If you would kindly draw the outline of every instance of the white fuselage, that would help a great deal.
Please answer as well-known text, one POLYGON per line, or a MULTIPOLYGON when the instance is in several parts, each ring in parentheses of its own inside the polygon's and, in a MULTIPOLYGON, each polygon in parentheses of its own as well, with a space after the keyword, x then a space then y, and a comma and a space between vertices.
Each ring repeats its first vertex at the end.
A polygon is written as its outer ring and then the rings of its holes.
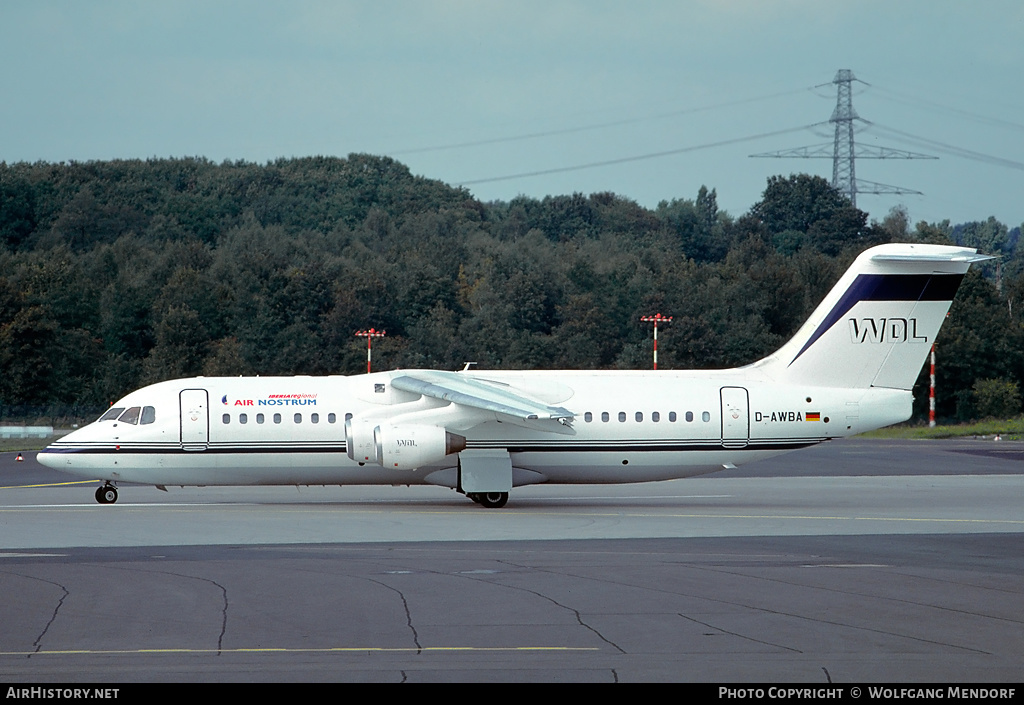
MULTIPOLYGON (((478 417, 463 431, 467 449, 507 449, 513 468, 513 485, 538 483, 619 483, 663 480, 702 474, 905 420, 911 415, 911 392, 901 390, 816 387, 771 382, 752 369, 704 372, 464 372, 468 378, 513 386, 537 399, 569 409, 575 415, 571 423, 533 427, 509 423, 497 415, 481 423, 478 417)), ((351 459, 346 451, 345 418, 411 418, 426 411, 443 419, 446 403, 396 389, 389 382, 403 372, 387 372, 356 376, 307 377, 195 378, 163 382, 139 390, 116 402, 116 409, 140 409, 140 421, 100 420, 66 436, 38 454, 42 464, 91 479, 159 485, 435 484, 456 487, 456 453, 412 469, 387 468, 370 460, 351 459)))
POLYGON ((742 369, 685 372, 481 371, 404 370, 347 377, 195 378, 158 383, 127 395, 98 421, 55 442, 37 457, 47 466, 107 482, 95 495, 101 504, 117 501, 117 481, 165 485, 432 484, 453 487, 484 507, 503 507, 513 486, 537 483, 619 483, 664 480, 702 474, 909 419, 914 382, 970 263, 988 258, 969 248, 920 244, 892 244, 873 247, 860 255, 794 336, 776 352, 742 369))

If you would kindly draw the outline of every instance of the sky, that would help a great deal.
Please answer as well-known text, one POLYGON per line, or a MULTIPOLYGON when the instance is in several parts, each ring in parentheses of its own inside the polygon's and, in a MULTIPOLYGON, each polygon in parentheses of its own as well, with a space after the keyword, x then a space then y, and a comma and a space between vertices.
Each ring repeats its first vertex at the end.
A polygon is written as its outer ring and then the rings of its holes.
POLYGON ((905 206, 911 221, 964 223, 993 216, 1012 228, 1024 222, 1024 8, 1020 0, 849 0, 843 3, 814 0, 544 0, 217 1, 0 0, 0 162, 51 162, 196 156, 263 163, 282 157, 366 153, 393 157, 418 175, 465 187, 481 201, 610 191, 652 209, 662 200, 694 199, 702 185, 716 189, 719 207, 738 217, 760 199, 769 176, 807 172, 832 179, 832 159, 749 158, 754 154, 833 143, 837 70, 853 70, 858 146, 895 148, 940 159, 857 159, 857 178, 923 194, 858 195, 857 205, 879 221, 895 206, 905 206))

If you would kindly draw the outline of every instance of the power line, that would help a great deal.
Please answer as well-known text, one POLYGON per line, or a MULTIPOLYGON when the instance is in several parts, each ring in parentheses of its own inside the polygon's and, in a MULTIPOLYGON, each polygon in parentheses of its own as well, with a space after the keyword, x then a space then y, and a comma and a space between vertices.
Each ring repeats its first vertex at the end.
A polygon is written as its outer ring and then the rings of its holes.
MULTIPOLYGON (((840 69, 832 82, 837 88, 836 106, 829 121, 834 125, 834 137, 831 156, 833 163, 832 187, 845 194, 855 207, 857 193, 885 194, 920 194, 921 192, 900 187, 856 179, 855 164, 856 157, 878 159, 917 159, 922 158, 935 159, 931 156, 883 147, 857 147, 854 138, 856 121, 871 124, 859 116, 853 107, 852 98, 852 82, 859 81, 850 69, 840 69)), ((750 155, 754 157, 787 158, 816 158, 828 156, 825 146, 814 146, 750 155)))
POLYGON ((901 94, 875 85, 871 86, 885 99, 911 106, 917 105, 940 110, 985 124, 1017 131, 1024 131, 1024 124, 1003 119, 984 115, 965 110, 907 94, 901 94))
POLYGON ((828 123, 815 123, 807 125, 769 132, 675 149, 570 166, 547 169, 501 176, 462 181, 455 185, 464 186, 567 172, 620 164, 675 155, 757 140, 810 129, 828 123))
POLYGON ((875 123, 869 122, 868 124, 882 132, 898 136, 906 141, 955 156, 980 162, 1024 171, 1024 162, 1018 161, 970 150, 916 135, 875 123))
POLYGON ((704 106, 700 106, 642 117, 630 118, 594 124, 516 135, 425 147, 391 151, 390 154, 396 156, 437 151, 450 150, 558 136, 614 127, 708 111, 782 97, 804 92, 808 89, 798 89, 704 106))

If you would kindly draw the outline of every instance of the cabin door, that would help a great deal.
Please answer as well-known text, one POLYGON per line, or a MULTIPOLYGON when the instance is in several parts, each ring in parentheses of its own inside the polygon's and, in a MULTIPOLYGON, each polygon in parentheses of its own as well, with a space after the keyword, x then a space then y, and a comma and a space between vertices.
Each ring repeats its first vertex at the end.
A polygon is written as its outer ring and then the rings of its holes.
POLYGON ((723 446, 729 448, 741 448, 747 446, 749 439, 749 402, 747 389, 739 387, 722 387, 721 392, 722 436, 723 446))
POLYGON ((208 392, 203 389, 187 389, 180 392, 181 445, 184 450, 206 450, 209 440, 209 415, 208 392))

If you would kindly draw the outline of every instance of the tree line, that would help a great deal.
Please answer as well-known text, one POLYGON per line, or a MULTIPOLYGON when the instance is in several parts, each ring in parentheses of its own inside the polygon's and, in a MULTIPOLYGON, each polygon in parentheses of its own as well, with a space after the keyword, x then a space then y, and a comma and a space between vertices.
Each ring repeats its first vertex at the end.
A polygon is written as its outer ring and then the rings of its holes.
MULTIPOLYGON (((1024 380, 1024 253, 1018 253, 1019 227, 1011 229, 992 218, 972 223, 911 223, 901 208, 876 223, 820 178, 802 174, 769 178, 761 200, 737 218, 719 209, 714 188, 649 209, 615 193, 577 194, 481 203, 466 190, 411 174, 407 167, 389 158, 354 154, 345 159, 324 157, 216 164, 200 158, 0 165, 0 415, 12 416, 28 406, 78 405, 96 410, 143 384, 194 375, 354 374, 365 370, 365 342, 353 333, 371 327, 388 332, 375 346, 375 369, 426 367, 456 369, 471 360, 483 368, 550 369, 630 369, 650 367, 652 336, 639 317, 659 312, 674 319, 659 331, 659 368, 712 368, 747 364, 773 351, 792 335, 858 253, 875 243, 906 241, 966 244, 1003 257, 967 276, 938 342, 940 359, 939 414, 964 419, 990 412, 990 398, 1002 399, 1024 380)), ((917 398, 927 403, 927 376, 917 398)))

